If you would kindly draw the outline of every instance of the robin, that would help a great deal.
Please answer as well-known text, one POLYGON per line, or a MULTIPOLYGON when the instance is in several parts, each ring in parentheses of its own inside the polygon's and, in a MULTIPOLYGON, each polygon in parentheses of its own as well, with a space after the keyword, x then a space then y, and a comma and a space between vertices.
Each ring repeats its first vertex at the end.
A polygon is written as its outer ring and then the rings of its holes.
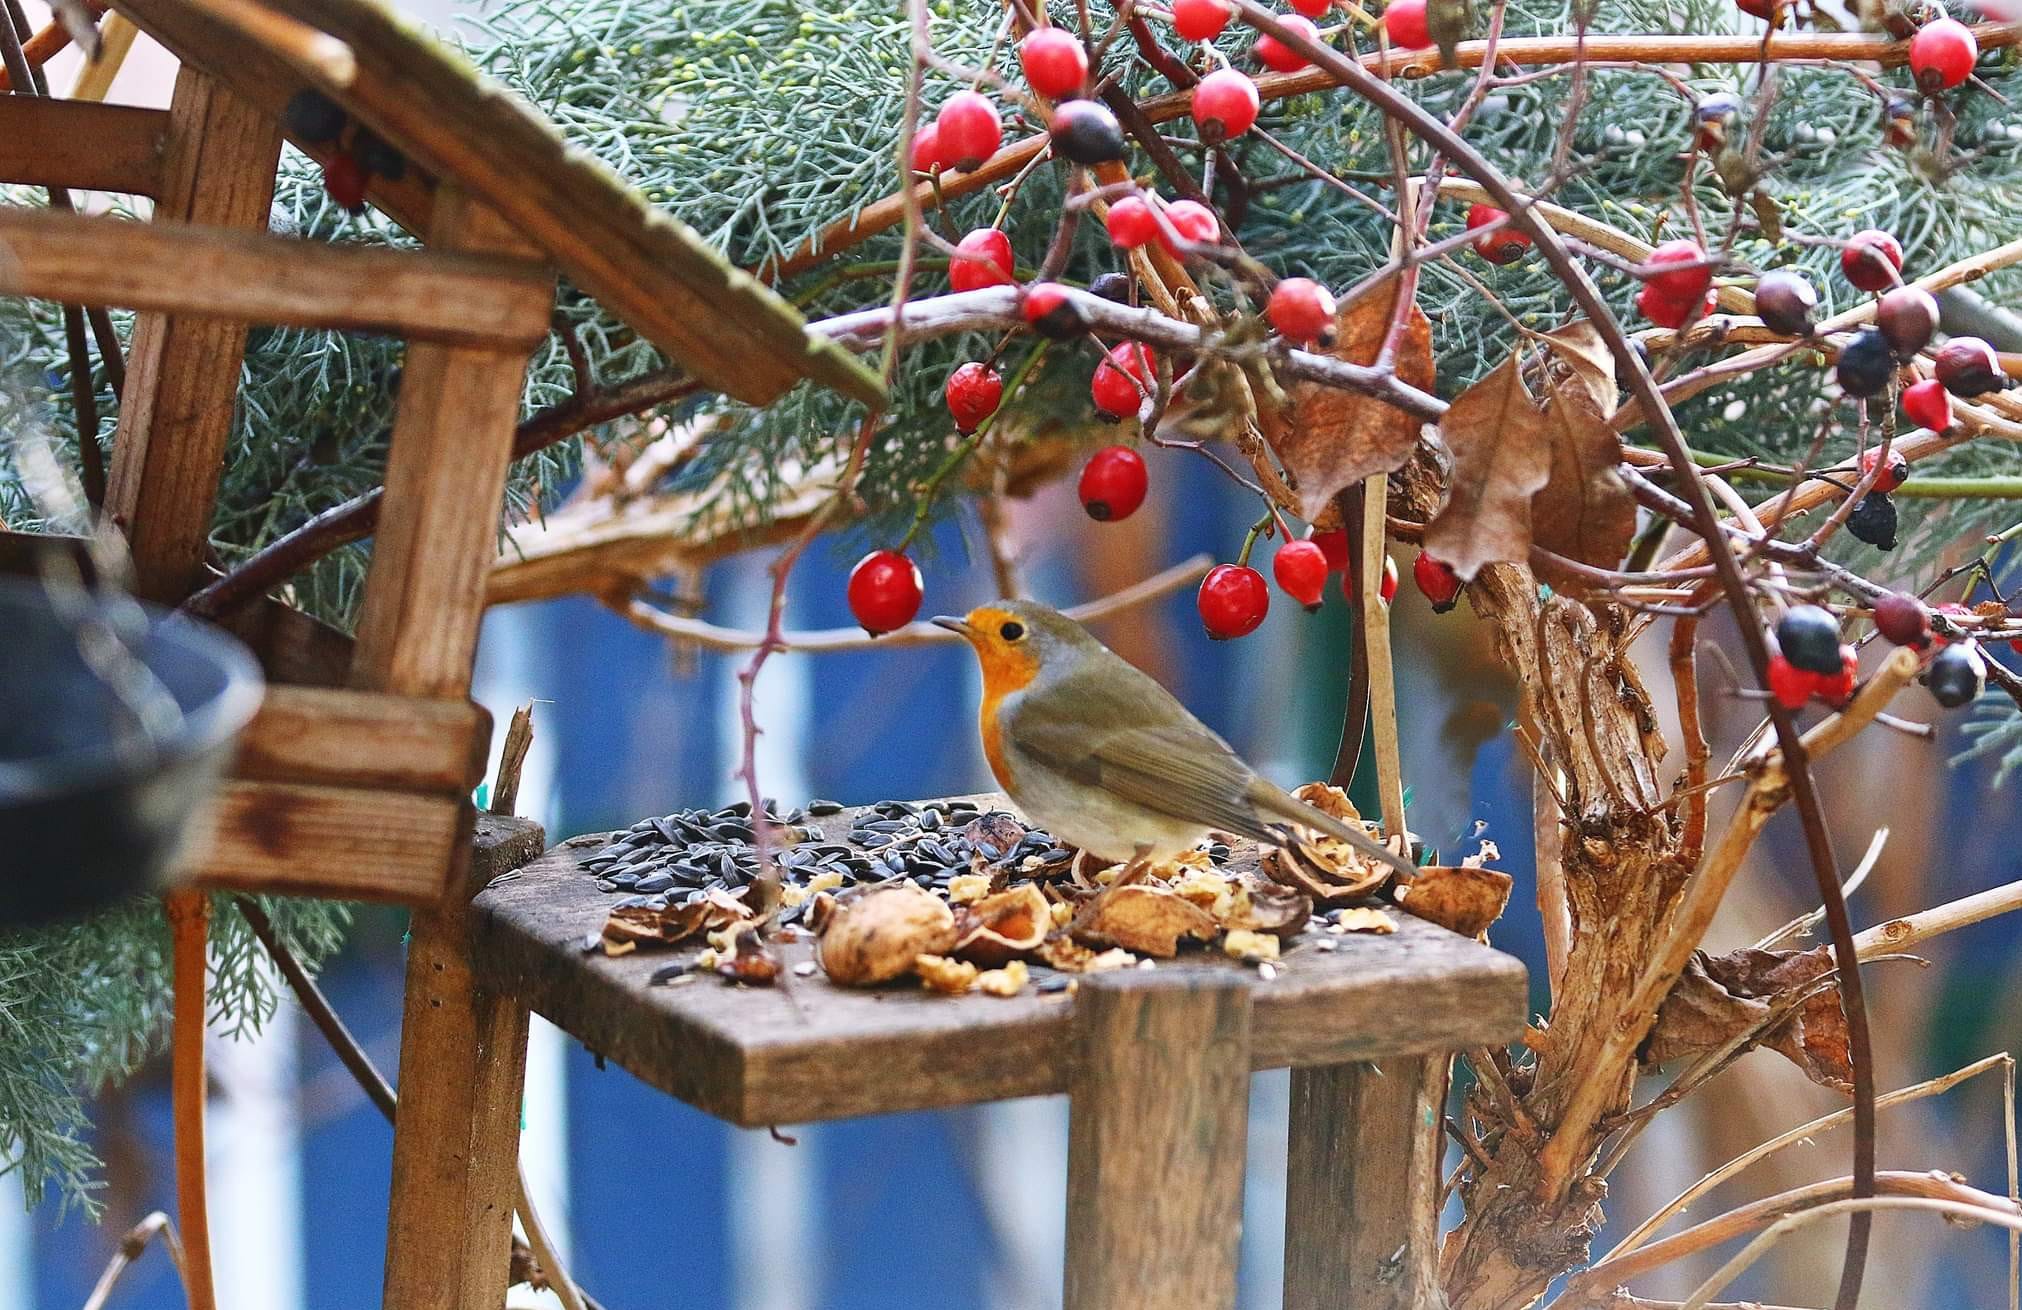
POLYGON ((1359 830, 1308 805, 1261 777, 1157 682, 1107 648, 1079 623, 1040 603, 1018 600, 983 606, 960 618, 939 615, 931 622, 960 634, 973 647, 982 669, 981 735, 985 756, 1000 786, 1031 820, 1059 839, 1104 860, 1119 862, 1168 857, 1193 848, 1213 830, 1276 846, 1289 844, 1288 823, 1347 841, 1367 856, 1411 876, 1415 868, 1359 830))

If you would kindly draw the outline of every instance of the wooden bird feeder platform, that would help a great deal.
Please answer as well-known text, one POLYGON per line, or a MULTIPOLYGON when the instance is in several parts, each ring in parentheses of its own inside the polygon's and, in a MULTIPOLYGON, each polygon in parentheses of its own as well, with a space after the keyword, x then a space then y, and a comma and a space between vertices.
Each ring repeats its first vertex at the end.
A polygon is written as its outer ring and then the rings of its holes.
MULTIPOLYGON (((598 300, 704 386, 762 406, 804 380, 872 401, 882 386, 851 354, 806 332, 798 313, 561 137, 535 110, 372 0, 112 0, 111 6, 183 61, 166 111, 0 94, 0 182, 150 197, 151 222, 0 206, 0 294, 137 310, 103 508, 128 539, 141 595, 173 606, 209 581, 209 537, 251 323, 392 333, 408 341, 372 559, 355 640, 268 598, 222 617, 259 654, 270 683, 187 889, 175 893, 178 1170, 201 1177, 202 1071, 205 888, 400 902, 412 907, 384 1303, 399 1310, 498 1310, 507 1279, 527 1016, 535 1008, 652 1083, 739 1124, 798 1121, 1065 1090, 1074 1094, 1067 1301, 1071 1308, 1221 1306, 1232 1300, 1248 1075, 1257 1068, 1294 1068, 1288 1305, 1409 1306, 1427 1290, 1399 1286, 1397 1253, 1434 1240, 1447 1052, 1515 1037, 1524 1011, 1520 966, 1484 947, 1405 918, 1394 937, 1345 940, 1333 956, 1297 950, 1273 984, 1217 960, 1085 978, 1072 1001, 836 993, 816 977, 775 992, 649 987, 650 959, 589 959, 577 948, 603 903, 567 845, 472 896, 471 878, 538 855, 538 828, 476 824, 469 792, 482 776, 490 723, 468 691, 529 355, 549 330, 557 275, 598 300), (268 232, 285 105, 302 90, 319 91, 408 159, 400 179, 374 178, 367 198, 422 242, 419 250, 328 246, 268 232)), ((201 1205, 180 1215, 195 1304, 211 1303, 201 1205)), ((0 532, 0 569, 26 571, 53 539, 0 532)), ((292 142, 327 163, 330 143, 292 142)))
MULTIPOLYGON (((1202 950, 1144 969, 1080 975, 1073 995, 1030 988, 1011 998, 934 995, 910 980, 875 989, 843 988, 793 967, 814 958, 810 938, 780 944, 786 973, 774 988, 731 986, 707 974, 667 986, 653 977, 701 945, 609 956, 588 950, 614 902, 582 864, 610 834, 575 837, 477 892, 469 922, 471 957, 479 986, 534 1011, 649 1084, 736 1125, 759 1127, 1070 1092, 1068 1307, 1222 1306, 1233 1302, 1250 1072, 1289 1067, 1296 1070, 1290 1135, 1286 1305, 1300 1307, 1393 1305, 1397 1251, 1433 1232, 1410 1217, 1431 1214, 1442 1153, 1446 1057, 1454 1051, 1502 1044, 1520 1035, 1525 1009, 1525 971, 1516 959, 1400 912, 1395 934, 1331 936, 1324 951, 1312 933, 1288 949, 1268 983, 1253 968, 1202 950)), ((1236 842, 1227 870, 1255 869, 1256 848, 1236 842)), ((848 813, 810 822, 838 841, 851 827, 848 813)), ((986 807, 1013 809, 1002 796, 982 798, 986 807)))

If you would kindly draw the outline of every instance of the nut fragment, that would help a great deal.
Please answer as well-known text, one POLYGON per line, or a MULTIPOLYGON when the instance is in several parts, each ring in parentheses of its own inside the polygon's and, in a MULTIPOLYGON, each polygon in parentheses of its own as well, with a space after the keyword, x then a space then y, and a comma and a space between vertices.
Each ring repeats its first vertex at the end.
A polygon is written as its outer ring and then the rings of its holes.
POLYGON ((1029 881, 982 899, 965 909, 958 919, 958 940, 953 953, 986 966, 996 966, 1037 949, 1052 927, 1052 910, 1043 893, 1029 881))
POLYGON ((967 873, 957 875, 950 880, 948 888, 949 898, 955 904, 967 904, 981 900, 988 895, 992 880, 988 874, 967 873))
POLYGON ((1250 963, 1278 959, 1280 949, 1279 938, 1270 934, 1244 929, 1231 929, 1222 942, 1222 950, 1229 957, 1250 963))
POLYGON ((837 907, 823 923, 818 941, 818 959, 831 980, 841 985, 872 985, 901 976, 924 954, 946 954, 957 938, 953 912, 942 899, 912 884, 902 883, 874 889, 837 907))
POLYGON ((1359 812, 1342 788, 1317 781, 1302 785, 1293 793, 1296 798, 1330 816, 1348 823, 1354 823, 1360 820, 1359 812))
POLYGON ((1479 936, 1501 915, 1512 890, 1513 880, 1507 873, 1479 867, 1429 867, 1421 870, 1405 890, 1399 904, 1409 913, 1469 938, 1479 936))
POLYGON ((967 991, 978 979, 979 971, 974 964, 934 954, 922 954, 913 961, 913 968, 927 989, 947 994, 959 995, 967 991))
POLYGON ((1212 917, 1198 906, 1165 888, 1133 884, 1099 895, 1073 929, 1074 937, 1084 944, 1116 946, 1142 954, 1169 958, 1175 954, 1181 939, 1211 940, 1218 928, 1212 917))
POLYGON ((1228 912, 1216 916, 1232 930, 1243 929, 1285 937, 1295 935, 1304 929, 1312 913, 1312 900, 1303 893, 1253 875, 1244 875, 1228 912))
POLYGON ((1022 960, 1013 960, 1003 967, 982 973, 975 979, 974 988, 988 995, 1001 998, 1013 997, 1023 990, 1029 980, 1029 970, 1022 960))
POLYGON ((1394 919, 1382 910, 1366 907, 1353 907, 1340 912, 1336 920, 1334 930, 1343 933, 1363 932, 1378 935, 1387 935, 1397 932, 1397 925, 1394 919))

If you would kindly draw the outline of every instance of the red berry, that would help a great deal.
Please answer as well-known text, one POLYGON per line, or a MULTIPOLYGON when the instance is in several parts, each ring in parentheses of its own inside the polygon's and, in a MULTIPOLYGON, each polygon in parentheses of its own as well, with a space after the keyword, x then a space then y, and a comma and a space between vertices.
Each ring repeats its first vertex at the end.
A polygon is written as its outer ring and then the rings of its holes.
POLYGON ((1261 624, 1268 610, 1268 590, 1261 574, 1245 565, 1221 564, 1212 569, 1203 580, 1197 596, 1197 607, 1208 635, 1216 641, 1246 636, 1261 624))
POLYGON ((1062 27, 1049 26, 1035 29, 1020 42, 1019 55, 1026 78, 1034 91, 1051 98, 1067 97, 1078 93, 1085 83, 1088 67, 1087 54, 1080 40, 1062 27))
POLYGON ((916 127, 910 158, 911 169, 916 173, 930 174, 939 169, 945 169, 948 165, 940 153, 939 132, 934 122, 925 122, 916 127))
POLYGON ((1117 248, 1127 250, 1136 248, 1160 237, 1159 221, 1150 203, 1140 196, 1126 196, 1110 206, 1105 222, 1110 239, 1117 248))
POLYGON ((1184 39, 1195 42, 1209 41, 1221 33, 1233 16, 1233 8, 1224 0, 1172 0, 1171 13, 1175 31, 1184 39))
POLYGON ((363 213, 365 206, 365 198, 369 175, 360 160, 346 149, 333 154, 323 167, 323 179, 325 192, 341 206, 353 214, 363 213))
MULTIPOLYGON (((1876 473, 1871 491, 1889 493, 1901 486, 1908 476, 1908 462, 1901 452, 1891 448, 1889 463, 1876 473)), ((1875 468, 1882 450, 1877 445, 1865 451, 1860 455, 1858 463, 1862 477, 1866 477, 1875 468)))
POLYGON ((1164 217, 1167 223, 1182 240, 1196 244, 1214 243, 1220 235, 1219 222, 1212 210, 1205 205, 1191 200, 1182 200, 1167 206, 1164 217))
POLYGON ((1646 273, 1646 284, 1659 290, 1666 299, 1682 304, 1688 304, 1703 297, 1711 285, 1712 269, 1704 249, 1695 241, 1681 238, 1658 245, 1645 260, 1645 267, 1663 268, 1667 271, 1646 273), (1670 265, 1687 265, 1673 270, 1670 265))
POLYGON ((1053 340, 1068 340, 1079 336, 1087 329, 1087 321, 1080 306, 1060 284, 1040 281, 1027 288, 1021 300, 1021 311, 1028 325, 1039 334, 1053 340))
MULTIPOLYGON (((1260 63, 1278 72, 1294 72, 1308 66, 1305 57, 1274 36, 1266 34, 1259 37, 1253 49, 1253 54, 1260 63)), ((1318 30, 1308 19, 1297 16, 1282 16, 1279 20, 1285 27, 1310 40, 1317 42, 1319 38, 1318 30)))
POLYGON ((2005 388, 2007 382, 1999 357, 1984 339, 1968 336, 1957 336, 1946 341, 1934 354, 1933 371, 1936 378, 1951 395, 1969 398, 2005 388))
POLYGON ((1091 394, 1097 411, 1113 421, 1137 415, 1145 399, 1155 386, 1156 357, 1150 349, 1137 342, 1123 342, 1112 348, 1095 370, 1091 383, 1091 394))
POLYGON ((1880 635, 1894 644, 1920 649, 1929 644, 1931 637, 1930 613, 1921 600, 1912 594, 1897 591, 1886 593, 1876 599, 1873 608, 1875 626, 1880 635))
POLYGON ((1403 49, 1418 49, 1432 44, 1428 23, 1426 0, 1390 0, 1382 14, 1382 22, 1386 36, 1393 47, 1403 49))
POLYGON ((1922 27, 1910 41, 1909 61, 1919 87, 1928 94, 1958 86, 1971 75, 1979 54, 1977 40, 1971 28, 1951 18, 1940 18, 1922 27))
POLYGON ((1665 295, 1655 283, 1646 283, 1636 296, 1636 305, 1640 312, 1654 323, 1665 328, 1678 329, 1714 311, 1718 301, 1709 290, 1697 303, 1687 300, 1677 300, 1665 295))
POLYGON ((1223 68, 1204 77, 1194 88, 1191 95, 1191 112, 1204 142, 1213 145, 1244 134, 1255 122, 1260 110, 1260 97, 1255 81, 1235 68, 1223 68))
POLYGON ((1903 263, 1903 253, 1899 243, 1890 235, 1875 228, 1856 233, 1841 251, 1841 266, 1843 274, 1850 283, 1861 291, 1878 292, 1894 285, 1903 263))
POLYGON ((853 615, 870 636, 878 636, 904 626, 917 615, 923 595, 923 583, 918 569, 908 557, 895 551, 879 550, 864 556, 852 570, 847 583, 847 599, 853 615))
POLYGON ((1002 230, 995 228, 978 228, 965 235, 957 245, 957 250, 971 257, 950 259, 949 280, 952 289, 959 292, 1011 284, 1014 280, 1014 262, 1009 238, 1002 230))
POLYGON ((1311 533, 1308 539, 1322 550, 1330 572, 1346 572, 1350 555, 1346 530, 1337 530, 1311 533))
MULTIPOLYGON (((1529 236, 1506 225, 1476 238, 1473 244, 1477 253, 1487 261, 1500 265, 1511 263, 1521 256, 1532 244, 1529 236)), ((1506 212, 1494 206, 1483 203, 1475 203, 1469 207, 1465 226, 1470 230, 1487 227, 1507 217, 1506 212)))
POLYGON ((1097 451, 1084 466, 1078 482, 1078 494, 1085 510, 1091 518, 1103 522, 1113 522, 1128 518, 1143 502, 1147 494, 1148 478, 1145 462, 1136 450, 1126 446, 1112 445, 1097 451))
POLYGON ((1332 0, 1289 0, 1290 6, 1294 11, 1308 18, 1317 19, 1324 17, 1332 8, 1332 0))
POLYGON ((993 102, 979 93, 965 90, 955 93, 942 106, 936 119, 938 140, 946 165, 967 170, 976 167, 996 153, 1002 143, 1002 128, 998 110, 993 102))
POLYGON ((1804 707, 1821 682, 1820 675, 1794 667, 1780 654, 1772 654, 1768 667, 1768 689, 1778 704, 1787 710, 1796 710, 1804 707))
POLYGON ((1445 613, 1455 608, 1463 584, 1451 566, 1422 550, 1414 564, 1414 582, 1430 602, 1435 613, 1445 613))
POLYGON ((1876 325, 1896 355, 1905 361, 1928 345, 1939 325, 1940 309, 1935 297, 1923 287, 1905 284, 1883 293, 1876 306, 1876 325))
POLYGON ((1774 0, 1736 0, 1737 6, 1743 11, 1766 21, 1772 20, 1774 16, 1774 0))
POLYGON ((998 372, 983 363, 972 361, 962 365, 951 374, 944 388, 944 397, 959 432, 964 435, 971 433, 995 412, 1001 403, 1004 382, 998 372))
POLYGON ((1399 585, 1399 576, 1394 559, 1386 555, 1383 573, 1379 586, 1379 598, 1383 604, 1388 605, 1393 601, 1399 585))
POLYGON ((1819 676, 1816 691, 1818 696, 1834 707, 1844 706, 1851 698, 1858 678, 1858 660, 1854 647, 1844 644, 1840 649, 1842 665, 1838 674, 1819 676))
POLYGON ((1273 577, 1281 589, 1310 612, 1316 612, 1321 608, 1328 571, 1325 555, 1321 548, 1309 540, 1286 542, 1273 556, 1273 577))
POLYGON ((1335 330, 1337 307, 1335 299, 1329 290, 1319 283, 1307 278, 1289 278, 1280 281, 1274 289, 1267 305, 1266 314, 1273 327, 1286 339, 1302 345, 1325 344, 1331 339, 1335 330))

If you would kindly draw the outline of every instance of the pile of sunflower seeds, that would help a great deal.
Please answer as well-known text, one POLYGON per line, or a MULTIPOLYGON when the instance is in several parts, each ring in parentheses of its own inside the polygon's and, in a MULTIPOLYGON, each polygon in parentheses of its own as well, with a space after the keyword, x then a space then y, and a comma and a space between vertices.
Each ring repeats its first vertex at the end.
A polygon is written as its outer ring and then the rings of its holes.
MULTIPOLYGON (((775 849, 787 881, 801 885, 824 873, 838 874, 846 885, 906 878, 927 889, 943 889, 957 875, 995 866, 1028 873, 1065 866, 1073 854, 1004 811, 986 811, 972 801, 882 802, 852 816, 847 840, 829 839, 808 821, 841 813, 844 806, 820 799, 781 814, 769 799, 765 811, 774 824, 775 849)), ((599 890, 624 897, 613 905, 659 908, 699 900, 712 891, 736 892, 749 884, 760 870, 749 801, 712 811, 693 809, 640 820, 585 858, 579 867, 596 878, 599 890)))

